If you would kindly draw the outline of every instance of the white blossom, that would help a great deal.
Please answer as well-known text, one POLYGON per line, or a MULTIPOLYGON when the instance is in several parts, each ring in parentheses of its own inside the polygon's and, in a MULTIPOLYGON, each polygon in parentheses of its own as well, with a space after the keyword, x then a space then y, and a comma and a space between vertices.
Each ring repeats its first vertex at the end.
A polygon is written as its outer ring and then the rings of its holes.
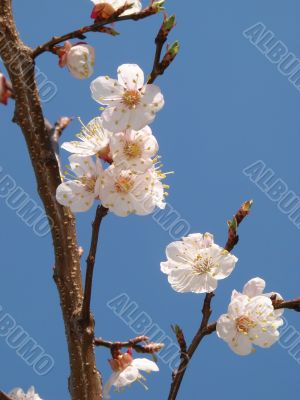
POLYGON ((155 207, 164 208, 164 187, 156 170, 153 168, 143 173, 136 173, 131 170, 124 170, 112 165, 102 173, 100 189, 100 198, 103 205, 119 216, 125 217, 131 214, 142 215, 147 215, 153 212, 155 207))
POLYGON ((158 144, 149 126, 147 126, 139 131, 130 130, 118 133, 111 137, 110 148, 113 161, 115 165, 124 169, 130 169, 136 172, 144 172, 153 166, 153 161, 151 158, 157 154, 158 148, 158 144))
POLYGON ((81 132, 77 136, 81 141, 75 141, 67 142, 63 143, 61 147, 66 150, 72 153, 84 156, 91 156, 95 155, 102 159, 106 161, 110 161, 110 150, 109 146, 110 140, 112 133, 103 128, 102 121, 101 117, 96 117, 89 122, 86 126, 83 125, 81 132))
POLYGON ((284 323, 275 311, 271 299, 265 296, 260 295, 252 297, 242 294, 235 293, 235 294, 228 308, 228 313, 221 315, 217 322, 217 335, 222 339, 227 342, 230 348, 238 355, 247 355, 254 351, 253 344, 260 347, 267 348, 273 345, 278 340, 279 336, 278 328, 284 323))
POLYGON ((110 378, 104 387, 103 392, 104 399, 110 399, 109 393, 113 385, 118 392, 125 387, 137 381, 139 382, 147 389, 143 381, 147 380, 141 375, 140 371, 144 371, 147 373, 160 371, 156 363, 145 358, 141 358, 133 359, 130 352, 126 353, 118 356, 118 359, 114 359, 109 361, 111 366, 114 371, 110 378))
POLYGON ((118 69, 118 81, 107 76, 101 76, 94 80, 91 85, 92 96, 94 100, 103 105, 107 106, 102 114, 104 127, 109 130, 116 133, 129 129, 133 129, 137 131, 143 128, 154 120, 156 113, 164 106, 164 99, 158 86, 151 84, 144 84, 144 73, 137 64, 123 64, 118 69))
POLYGON ((127 10, 123 13, 120 15, 127 15, 138 12, 142 9, 142 5, 140 1, 138 0, 91 0, 95 6, 92 12, 91 17, 95 19, 96 18, 103 18, 105 19, 110 17, 113 13, 126 4, 129 4, 133 6, 127 10))
POLYGON ((39 396, 35 391, 34 387, 30 387, 26 394, 21 388, 18 388, 14 389, 9 393, 9 397, 13 400, 42 400, 39 396))
POLYGON ((75 77, 79 79, 84 79, 90 77, 93 73, 94 66, 95 62, 95 52, 93 47, 84 43, 71 44, 68 40, 63 47, 57 51, 58 52, 60 59, 59 65, 62 67, 67 66, 71 74, 75 77))
POLYGON ((73 179, 71 180, 66 180, 58 186, 56 193, 57 201, 61 204, 70 208, 72 212, 82 212, 86 211, 92 207, 94 200, 99 198, 100 176, 102 172, 101 160, 97 159, 95 164, 91 157, 84 157, 76 155, 69 156, 70 166, 70 174, 73 179))
MULTIPOLYGON (((263 293, 266 285, 266 283, 262 278, 258 277, 250 279, 245 285, 244 285, 242 293, 239 292, 235 290, 233 290, 231 298, 232 300, 237 296, 241 295, 242 294, 247 296, 250 298, 252 298, 256 296, 265 296, 269 298, 273 297, 274 296, 276 300, 283 300, 283 298, 278 292, 263 293)), ((283 309, 279 309, 274 311, 277 316, 281 316, 282 315, 284 311, 283 309)))
POLYGON ((238 259, 223 248, 214 243, 213 235, 208 233, 204 234, 197 233, 185 237, 180 241, 173 242, 167 246, 166 251, 167 261, 161 263, 161 271, 168 275, 168 280, 174 290, 178 292, 183 292, 206 293, 213 292, 217 287, 218 281, 228 277, 232 272, 238 259))

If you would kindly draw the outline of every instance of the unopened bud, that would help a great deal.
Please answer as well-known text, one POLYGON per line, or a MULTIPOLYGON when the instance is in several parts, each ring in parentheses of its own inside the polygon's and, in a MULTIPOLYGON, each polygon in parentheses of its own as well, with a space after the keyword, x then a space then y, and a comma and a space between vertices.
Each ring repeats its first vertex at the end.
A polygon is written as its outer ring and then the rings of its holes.
POLYGON ((60 58, 59 65, 62 67, 67 66, 71 74, 75 77, 79 79, 83 79, 88 78, 92 75, 95 61, 95 53, 94 48, 84 43, 80 43, 72 45, 70 42, 66 42, 64 46, 57 51, 60 58))
POLYGON ((6 105, 7 105, 8 99, 11 95, 11 92, 8 87, 7 81, 5 77, 1 72, 0 75, 0 103, 6 105))
POLYGON ((177 55, 180 49, 180 45, 179 41, 176 41, 169 47, 168 51, 173 58, 177 55))
POLYGON ((164 28, 169 32, 175 25, 176 18, 175 14, 169 17, 166 17, 163 24, 164 28))

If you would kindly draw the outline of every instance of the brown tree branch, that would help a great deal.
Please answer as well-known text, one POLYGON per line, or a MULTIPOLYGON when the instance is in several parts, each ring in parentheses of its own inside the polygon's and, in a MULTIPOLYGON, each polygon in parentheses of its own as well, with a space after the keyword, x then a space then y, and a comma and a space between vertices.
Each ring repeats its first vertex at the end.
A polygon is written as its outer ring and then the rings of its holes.
MULTIPOLYGON (((214 293, 207 293, 204 300, 202 311, 202 318, 200 326, 189 347, 186 354, 181 353, 181 361, 178 370, 173 372, 173 378, 169 394, 168 400, 175 400, 177 396, 183 379, 189 362, 203 339, 208 334, 207 332, 213 333, 212 327, 208 326, 209 320, 212 312, 211 307, 211 302, 214 296, 214 293)), ((229 222, 228 239, 224 249, 230 252, 238 242, 237 228, 239 225, 249 213, 253 201, 248 201, 241 206, 232 221, 229 222)))
POLYGON ((87 263, 85 283, 84 296, 81 315, 81 320, 84 326, 88 326, 90 319, 90 307, 92 291, 93 275, 96 256, 99 234, 101 223, 103 219, 108 213, 108 209, 100 205, 97 207, 95 219, 92 225, 92 235, 90 248, 88 257, 86 261, 87 263))
POLYGON ((9 396, 4 393, 5 392, 0 391, 0 400, 12 400, 9 396))
POLYGON ((61 36, 55 36, 51 39, 33 50, 32 57, 35 58, 45 52, 49 51, 53 51, 54 47, 61 43, 71 39, 84 39, 86 33, 93 32, 101 32, 101 28, 112 23, 130 20, 137 21, 148 17, 157 13, 157 7, 152 5, 142 10, 138 13, 135 13, 123 16, 120 16, 126 9, 131 8, 127 5, 118 9, 110 18, 101 20, 97 20, 91 25, 80 28, 68 33, 61 36))
POLYGON ((95 346, 104 347, 108 348, 113 351, 117 349, 127 348, 131 348, 137 352, 137 353, 152 354, 153 354, 159 351, 164 347, 164 343, 148 343, 149 338, 145 336, 140 336, 135 338, 131 339, 126 342, 118 342, 106 341, 101 338, 96 338, 95 341, 95 346), (145 342, 146 344, 141 346, 140 342, 145 342))
POLYGON ((165 16, 163 22, 157 35, 155 39, 156 50, 153 65, 153 67, 148 79, 148 83, 152 85, 158 76, 163 75, 165 71, 173 61, 177 55, 179 48, 179 44, 176 50, 168 49, 165 55, 162 60, 162 53, 164 45, 168 39, 168 35, 175 26, 175 16, 169 17, 165 16))
POLYGON ((69 389, 73 400, 97 400, 102 399, 102 384, 100 375, 97 371, 92 339, 86 340, 84 335, 77 328, 77 319, 82 307, 82 301, 83 295, 79 255, 76 237, 75 220, 70 210, 58 204, 55 197, 56 190, 61 181, 59 169, 54 150, 46 128, 35 79, 35 70, 32 55, 32 50, 21 41, 14 22, 11 0, 0 0, 0 54, 10 77, 15 98, 15 116, 14 121, 20 126, 25 138, 37 181, 38 191, 52 226, 52 234, 55 258, 54 278, 58 289, 65 327, 70 363, 70 370, 69 389))

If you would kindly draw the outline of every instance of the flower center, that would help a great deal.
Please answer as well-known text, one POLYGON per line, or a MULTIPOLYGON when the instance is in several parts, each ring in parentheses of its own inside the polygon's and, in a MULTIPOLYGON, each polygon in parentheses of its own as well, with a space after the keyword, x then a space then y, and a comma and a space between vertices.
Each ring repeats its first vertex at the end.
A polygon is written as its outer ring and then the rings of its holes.
POLYGON ((198 275, 202 275, 210 272, 213 267, 214 267, 214 263, 212 257, 206 256, 197 255, 197 256, 194 261, 193 270, 194 274, 198 275))
POLYGON ((136 107, 140 102, 141 96, 140 92, 136 90, 127 90, 123 95, 122 102, 130 109, 132 109, 136 107))
POLYGON ((140 145, 136 142, 126 142, 124 145, 123 151, 125 155, 128 159, 132 159, 140 157, 142 155, 142 151, 140 145))
POLYGON ((244 334, 247 335, 250 329, 255 327, 256 325, 249 317, 245 316, 242 316, 236 319, 236 327, 238 331, 239 332, 244 334))
POLYGON ((134 185, 134 182, 132 178, 124 176, 120 176, 115 183, 115 190, 119 193, 125 193, 125 194, 129 193, 132 189, 134 185))
POLYGON ((94 193, 96 183, 97 179, 95 176, 91 177, 83 176, 85 177, 81 177, 80 180, 81 181, 84 186, 85 184, 85 190, 90 193, 94 193))

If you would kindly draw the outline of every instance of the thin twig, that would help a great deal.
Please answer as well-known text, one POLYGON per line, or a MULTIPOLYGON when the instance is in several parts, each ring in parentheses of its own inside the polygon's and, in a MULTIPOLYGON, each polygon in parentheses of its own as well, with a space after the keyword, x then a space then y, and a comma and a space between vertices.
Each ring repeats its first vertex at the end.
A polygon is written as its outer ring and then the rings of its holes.
MULTIPOLYGON (((214 293, 207 293, 204 300, 202 311, 202 318, 200 326, 189 347, 185 358, 181 356, 181 362, 178 370, 173 372, 173 380, 171 386, 169 395, 168 400, 175 400, 179 391, 187 367, 189 362, 193 356, 199 345, 204 337, 208 334, 207 332, 213 333, 211 332, 215 331, 208 325, 210 316, 212 312, 211 307, 211 302, 214 296, 214 293)), ((249 213, 253 201, 248 201, 242 205, 234 217, 233 220, 228 223, 229 227, 228 234, 228 239, 226 244, 224 248, 228 251, 232 250, 238 242, 237 228, 244 219, 249 213)))
POLYGON ((12 400, 9 396, 4 393, 5 392, 0 391, 0 400, 12 400))
POLYGON ((175 26, 175 16, 169 17, 165 16, 163 22, 155 39, 156 50, 153 65, 153 67, 148 79, 148 83, 152 85, 158 76, 163 75, 165 71, 169 66, 175 58, 178 52, 172 53, 169 48, 162 60, 162 53, 164 45, 168 39, 168 35, 175 26), (172 20, 169 26, 168 21, 172 20))
POLYGON ((92 225, 92 235, 90 249, 88 257, 86 261, 87 263, 85 283, 84 296, 81 315, 81 320, 84 325, 88 325, 90 320, 90 307, 92 290, 93 276, 95 262, 97 250, 98 240, 101 222, 108 212, 108 209, 100 205, 97 207, 95 219, 92 225))
POLYGON ((157 13, 157 8, 154 6, 150 6, 142 10, 138 13, 129 14, 129 15, 120 16, 125 10, 129 8, 127 4, 126 6, 120 7, 111 17, 107 19, 97 20, 92 24, 73 31, 68 33, 61 36, 55 36, 51 39, 43 44, 35 48, 32 53, 32 57, 35 58, 45 52, 49 51, 53 51, 53 48, 59 44, 65 41, 76 38, 81 40, 85 38, 85 34, 91 32, 97 32, 101 28, 112 23, 124 21, 129 20, 137 21, 148 17, 157 13))
POLYGON ((114 351, 115 349, 130 348, 134 349, 138 353, 153 354, 159 351, 164 347, 164 343, 156 343, 148 342, 149 338, 145 336, 141 336, 131 339, 126 342, 118 342, 106 341, 101 338, 95 338, 95 346, 104 347, 108 348, 114 351), (140 342, 145 342, 145 345, 141 345, 140 342))

